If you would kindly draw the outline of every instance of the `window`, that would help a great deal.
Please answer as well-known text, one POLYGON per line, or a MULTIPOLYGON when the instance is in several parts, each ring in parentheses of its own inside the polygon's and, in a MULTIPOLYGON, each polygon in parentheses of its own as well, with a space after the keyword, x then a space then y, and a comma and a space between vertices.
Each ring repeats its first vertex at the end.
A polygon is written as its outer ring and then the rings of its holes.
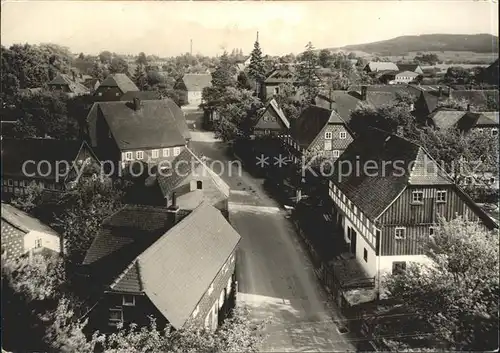
POLYGON ((42 246, 42 240, 43 239, 39 238, 35 240, 35 248, 41 248, 42 246))
POLYGON ((213 283, 212 283, 209 288, 208 291, 208 295, 211 295, 212 291, 213 293, 214 288, 213 283))
POLYGON ((170 153, 170 152, 169 148, 163 148, 163 157, 169 157, 170 153))
POLYGON ((393 274, 397 274, 401 273, 406 270, 406 262, 404 261, 394 261, 392 265, 392 272, 393 274))
POLYGON ((492 137, 493 136, 497 136, 498 134, 498 129, 492 129, 491 132, 492 137))
POLYGON ((489 181, 491 184, 494 184, 496 181, 495 177, 491 177, 489 181))
POLYGON ((173 150, 174 156, 176 156, 180 154, 180 147, 174 147, 174 152, 173 150))
POLYGON ((423 203, 423 191, 413 191, 412 194, 412 203, 416 204, 420 204, 423 203))
POLYGON ((270 134, 270 130, 269 129, 265 129, 264 132, 267 136, 268 135, 270 134))
POLYGON ((119 92, 118 92, 114 94, 117 96, 119 96, 119 92))
POLYGON ((437 191, 437 202, 444 203, 446 202, 447 191, 442 190, 438 190, 440 191, 437 191))
POLYGON ((198 191, 199 189, 200 191, 203 187, 203 185, 202 181, 197 181, 196 183, 198 191))
POLYGON ((152 153, 152 158, 158 158, 159 156, 159 150, 153 150, 152 153))
POLYGON ((123 321, 123 312, 121 309, 113 308, 111 309, 109 309, 109 318, 110 324, 115 324, 119 322, 123 321))
POLYGON ((367 250, 365 247, 364 250, 363 257, 365 262, 367 262, 368 254, 367 250))
POLYGON ((14 184, 15 187, 18 186, 18 181, 16 180, 15 179, 14 184))
POLYGON ((435 227, 431 226, 430 228, 429 226, 429 235, 432 236, 435 234, 435 227))
POLYGON ((338 158, 340 155, 340 151, 338 150, 334 150, 333 153, 333 157, 338 158))
POLYGON ((122 298, 122 305, 125 306, 135 306, 135 296, 133 295, 123 295, 122 298))
POLYGON ((332 150, 332 141, 330 140, 325 140, 324 143, 324 150, 328 151, 332 150))
POLYGON ((347 133, 345 132, 340 132, 339 134, 339 138, 342 139, 346 139, 347 137, 347 133))
POLYGON ((275 87, 274 90, 274 94, 277 94, 275 95, 279 94, 279 87, 275 87))
POLYGON ((402 227, 396 227, 395 232, 395 239, 399 240, 404 239, 405 239, 406 235, 406 228, 402 227))
POLYGON ((102 92, 98 92, 98 96, 102 96, 102 92))
POLYGON ((126 152, 125 155, 125 160, 129 161, 133 159, 133 153, 131 152, 126 152))
POLYGON ((199 311, 199 306, 198 304, 192 314, 193 319, 194 318, 198 315, 199 311))
POLYGON ((7 180, 8 186, 12 186, 13 184, 13 180, 9 179, 7 180))
POLYGON ((136 158, 139 159, 143 159, 143 151, 137 151, 136 154, 136 158))
POLYGON ((332 139, 332 132, 325 132, 325 139, 332 139))
POLYGON ((265 114, 263 117, 263 121, 266 122, 268 121, 268 118, 265 114))

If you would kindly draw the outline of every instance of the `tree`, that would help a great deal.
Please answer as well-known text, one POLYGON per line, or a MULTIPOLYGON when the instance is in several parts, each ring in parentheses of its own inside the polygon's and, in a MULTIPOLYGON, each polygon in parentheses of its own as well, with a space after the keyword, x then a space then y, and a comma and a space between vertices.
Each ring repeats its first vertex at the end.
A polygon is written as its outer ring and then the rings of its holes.
POLYGON ((439 57, 435 54, 425 54, 419 53, 414 57, 414 61, 415 61, 421 64, 434 65, 436 65, 439 61, 439 57))
POLYGON ((127 62, 123 59, 118 57, 116 57, 111 60, 109 67, 109 72, 113 74, 118 73, 122 73, 127 74, 128 72, 128 66, 127 62))
POLYGON ((212 85, 217 88, 223 88, 227 87, 234 86, 235 82, 231 74, 231 65, 228 56, 227 52, 224 52, 220 59, 219 65, 212 75, 212 85))
POLYGON ((97 79, 101 82, 105 79, 105 73, 103 68, 98 62, 94 63, 92 68, 91 71, 91 76, 97 79))
POLYGON ((146 56, 144 52, 140 52, 136 60, 136 63, 139 65, 145 66, 144 67, 148 65, 148 61, 146 56))
POLYGON ((138 64, 135 71, 133 78, 133 80, 137 86, 141 91, 144 90, 147 85, 147 81, 148 81, 146 73, 142 64, 138 64))
POLYGON ((254 48, 251 53, 250 59, 249 72, 249 77, 254 80, 258 88, 266 78, 266 73, 261 49, 259 44, 258 37, 254 44, 254 48))
POLYGON ((472 76, 469 70, 465 69, 462 67, 457 66, 453 66, 448 68, 446 73, 444 77, 444 82, 448 84, 461 85, 466 85, 470 83, 471 82, 471 78, 472 76))
POLYGON ((420 332, 401 332, 403 328, 427 327, 425 334, 428 340, 442 343, 445 349, 455 351, 490 351, 498 347, 498 313, 499 277, 498 273, 499 263, 499 239, 497 235, 486 231, 478 224, 458 218, 448 222, 440 217, 439 226, 429 240, 423 244, 426 255, 433 261, 431 265, 410 264, 406 270, 386 277, 384 281, 388 298, 396 302, 407 315, 400 317, 396 325, 381 326, 383 331, 399 336, 398 340, 409 343, 410 339, 404 338, 420 332))
POLYGON ((298 70, 298 77, 299 85, 304 88, 304 95, 305 99, 308 103, 312 103, 317 95, 319 91, 319 80, 316 75, 317 56, 314 51, 314 47, 310 41, 306 46, 306 51, 301 55, 300 62, 298 70))
POLYGON ((454 128, 439 130, 428 128, 423 128, 417 137, 416 142, 426 149, 434 159, 440 162, 442 167, 452 176, 456 183, 461 183, 466 177, 498 170, 498 138, 490 135, 472 131, 465 134, 454 128))
POLYGON ((242 71, 238 74, 237 78, 237 82, 238 88, 242 89, 251 90, 252 88, 247 75, 244 71, 242 71))
POLYGON ((112 53, 108 51, 104 51, 99 54, 99 59, 103 64, 107 64, 111 63, 111 61, 113 57, 112 53))
POLYGON ((319 54, 318 61, 319 59, 319 65, 323 67, 324 68, 329 68, 333 59, 332 53, 328 49, 324 49, 320 51, 319 54))
POLYGON ((306 102, 302 99, 297 96, 297 89, 290 83, 286 83, 279 86, 279 93, 275 97, 279 107, 281 107, 284 113, 288 120, 292 121, 298 118, 302 112, 307 106, 306 102))

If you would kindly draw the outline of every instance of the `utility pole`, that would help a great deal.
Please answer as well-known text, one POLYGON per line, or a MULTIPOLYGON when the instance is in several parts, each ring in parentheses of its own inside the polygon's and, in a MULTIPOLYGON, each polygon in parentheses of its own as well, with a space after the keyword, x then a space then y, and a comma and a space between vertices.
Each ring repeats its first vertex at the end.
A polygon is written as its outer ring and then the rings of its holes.
POLYGON ((192 57, 192 52, 193 42, 191 38, 190 43, 190 54, 192 57))

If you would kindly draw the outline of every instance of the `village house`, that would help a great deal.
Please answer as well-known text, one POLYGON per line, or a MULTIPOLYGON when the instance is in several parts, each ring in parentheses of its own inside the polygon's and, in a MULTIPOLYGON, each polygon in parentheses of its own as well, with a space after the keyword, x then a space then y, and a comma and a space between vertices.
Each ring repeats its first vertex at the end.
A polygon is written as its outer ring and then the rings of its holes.
POLYGON ((23 195, 30 184, 34 183, 48 191, 63 191, 77 178, 77 171, 85 167, 84 171, 95 173, 100 169, 100 162, 92 150, 86 142, 63 140, 34 138, 28 139, 17 139, 3 138, 1 147, 2 169, 2 199, 9 199, 15 195, 23 195))
POLYGON ((411 71, 402 71, 386 76, 387 79, 389 84, 404 84, 412 82, 415 82, 422 75, 411 71))
POLYGON ((367 63, 363 70, 368 73, 374 73, 382 71, 399 71, 398 67, 395 63, 391 62, 376 62, 372 61, 368 63, 367 63))
POLYGON ((289 151, 291 159, 296 162, 301 161, 303 157, 316 157, 320 156, 333 161, 336 160, 353 140, 353 135, 342 118, 333 110, 323 108, 312 105, 305 109, 296 121, 292 124, 289 135, 281 136, 289 151))
POLYGON ((90 94, 89 89, 80 83, 73 80, 66 74, 58 74, 54 79, 47 83, 49 90, 64 93, 70 96, 76 96, 90 94))
POLYGON ((170 99, 142 101, 136 97, 132 102, 121 101, 109 102, 98 102, 93 105, 87 117, 88 134, 91 145, 97 154, 103 160, 112 162, 116 171, 135 161, 151 164, 156 164, 166 160, 170 161, 180 154, 189 142, 190 134, 182 110, 170 99))
POLYGON ((126 93, 132 91, 139 91, 138 87, 135 84, 126 74, 119 73, 115 74, 111 74, 107 76, 95 91, 93 95, 95 102, 110 101, 115 101, 119 100, 126 93))
POLYGON ((140 326, 149 325, 149 316, 154 317, 159 328, 169 323, 175 330, 191 325, 212 330, 216 329, 234 306, 237 288, 235 273, 236 269, 236 250, 241 237, 217 209, 204 202, 190 212, 182 209, 177 205, 175 195, 169 207, 157 207, 128 205, 105 220, 86 255, 80 272, 88 282, 87 289, 97 301, 89 315, 89 326, 105 332, 114 330, 119 323, 135 323, 140 326))
POLYGON ((173 88, 183 92, 182 100, 188 104, 192 106, 199 106, 202 102, 202 93, 203 89, 207 87, 211 87, 212 78, 211 74, 186 74, 176 82, 173 88))
POLYGON ((291 69, 287 68, 277 68, 272 71, 268 75, 264 81, 260 93, 263 100, 269 99, 280 93, 280 85, 285 84, 296 84, 296 77, 294 73, 291 69))
POLYGON ((82 83, 89 91, 89 93, 93 95, 99 86, 100 84, 100 80, 96 78, 88 78, 82 83))
POLYGON ((380 278, 384 273, 404 270, 409 262, 430 263, 429 259, 422 252, 421 243, 434 234, 440 216, 448 220, 461 216, 470 221, 480 222, 486 229, 498 228, 497 223, 491 218, 461 190, 422 147, 400 137, 378 130, 373 129, 357 138, 347 149, 336 162, 331 176, 325 177, 328 182, 328 193, 331 200, 331 217, 337 230, 335 236, 341 237, 346 255, 342 257, 345 262, 353 262, 361 267, 367 278, 380 278))
POLYGON ((406 71, 416 73, 420 75, 422 75, 424 74, 423 70, 419 64, 417 63, 399 63, 395 64, 397 65, 399 71, 402 72, 406 71))
POLYGON ((290 128, 290 123, 279 106, 277 102, 273 97, 267 103, 262 113, 258 115, 253 128, 255 137, 270 136, 276 136, 284 134, 287 134, 290 128))
POLYGON ((16 259, 22 256, 26 255, 30 256, 38 254, 50 256, 62 253, 62 237, 52 229, 35 218, 9 204, 2 202, 1 209, 1 238, 2 258, 7 259, 16 259))

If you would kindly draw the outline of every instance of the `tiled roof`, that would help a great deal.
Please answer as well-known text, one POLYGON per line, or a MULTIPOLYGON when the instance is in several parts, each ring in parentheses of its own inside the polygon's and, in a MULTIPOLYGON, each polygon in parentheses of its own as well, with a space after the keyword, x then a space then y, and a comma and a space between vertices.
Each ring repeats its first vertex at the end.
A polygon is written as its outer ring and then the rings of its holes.
MULTIPOLYGON (((183 327, 214 279, 228 259, 235 250, 240 240, 240 236, 226 220, 219 211, 210 205, 203 203, 167 232, 135 259, 137 265, 128 267, 121 276, 127 279, 127 286, 131 287, 130 280, 139 277, 144 292, 175 329, 183 327)), ((123 280, 118 283, 122 285, 123 280)))
MULTIPOLYGON (((3 138, 1 146, 2 175, 7 176, 25 176, 35 174, 34 177, 45 179, 54 179, 56 176, 56 163, 66 161, 71 167, 82 145, 82 141, 76 141, 49 139, 34 138, 22 139, 15 139, 3 138), (34 163, 26 163, 25 168, 26 175, 23 172, 23 166, 26 161, 34 161, 34 163), (40 164, 38 164, 42 161, 48 161, 40 164), (37 168, 38 165, 40 169, 38 173, 37 168)), ((60 163, 59 170, 61 174, 65 172, 62 168, 64 164, 60 163)))
POLYGON ((88 88, 86 87, 82 84, 78 82, 74 82, 68 75, 64 74, 58 74, 53 80, 48 83, 49 87, 51 85, 61 85, 68 86, 69 90, 73 93, 78 94, 84 94, 89 92, 88 88))
POLYGON ((291 136, 301 147, 306 148, 312 143, 319 133, 328 122, 331 115, 337 116, 337 114, 332 114, 331 110, 312 105, 303 111, 299 117, 292 126, 291 131, 291 136))
MULTIPOLYGON (((347 197, 352 202, 364 212, 369 219, 375 220, 399 195, 409 183, 416 184, 452 184, 451 180, 440 170, 433 173, 426 173, 422 171, 422 161, 426 154, 421 147, 407 140, 380 130, 370 129, 366 134, 360 136, 350 144, 346 150, 335 163, 333 170, 333 175, 329 178, 347 197), (369 173, 364 172, 362 166, 360 170, 356 170, 356 165, 363 165, 370 160, 370 166, 377 165, 377 170, 372 169, 369 173), (417 167, 411 169, 414 163, 417 167)), ((437 166, 432 163, 432 167, 436 170, 437 166)))
POLYGON ((294 82, 296 79, 295 75, 291 70, 287 69, 274 69, 268 76, 264 82, 267 83, 281 83, 294 82))
POLYGON ((464 114, 462 118, 458 121, 457 126, 460 131, 468 131, 473 128, 478 127, 499 127, 499 121, 498 112, 463 112, 464 114))
POLYGON ((273 109, 276 113, 286 128, 290 128, 290 123, 284 114, 284 113, 280 107, 279 108, 278 104, 274 98, 272 98, 269 102, 269 104, 273 109))
POLYGON ((419 66, 420 65, 416 63, 404 64, 399 64, 398 62, 397 66, 400 72, 401 71, 406 71, 415 72, 415 71, 419 66))
POLYGON ((157 100, 161 99, 160 94, 156 91, 128 91, 120 97, 121 102, 122 101, 131 101, 135 98, 139 98, 141 100, 157 100))
POLYGON ((395 63, 391 62, 369 62, 367 65, 371 72, 379 71, 399 71, 398 67, 395 63))
POLYGON ((174 170, 169 173, 160 173, 155 177, 158 184, 164 197, 171 197, 172 192, 187 178, 192 174, 196 173, 199 175, 207 176, 211 178, 219 190, 224 196, 229 197, 230 187, 215 173, 210 169, 192 149, 187 147, 172 161, 172 166, 175 166, 174 170))
POLYGON ((186 74, 182 77, 182 81, 186 87, 187 91, 201 91, 206 87, 210 87, 211 85, 212 78, 211 74, 186 74))
POLYGON ((125 150, 147 148, 159 148, 185 145, 185 139, 179 127, 181 125, 176 117, 176 113, 172 103, 167 100, 160 100, 140 101, 141 106, 139 110, 135 110, 131 102, 118 101, 114 102, 95 102, 88 115, 87 119, 91 141, 93 146, 97 146, 97 135, 96 126, 99 115, 102 114, 110 129, 113 137, 117 145, 120 150, 125 150))
POLYGON ((413 71, 408 71, 406 70, 404 71, 399 72, 395 75, 397 76, 412 77, 412 76, 415 77, 421 75, 413 71))
POLYGON ((361 101, 346 91, 333 91, 332 93, 333 105, 333 109, 341 116, 344 121, 349 122, 350 120, 352 111, 356 110, 361 104, 361 101))
POLYGON ((1 207, 1 215, 2 221, 6 221, 18 229, 26 233, 34 231, 55 235, 59 237, 58 233, 48 226, 44 224, 36 218, 33 217, 9 204, 2 202, 1 207))
POLYGON ((126 74, 120 73, 112 74, 107 76, 104 81, 99 86, 106 87, 117 87, 124 93, 131 91, 139 91, 138 87, 135 84, 126 74))
POLYGON ((480 114, 479 118, 476 123, 477 126, 492 125, 499 125, 499 112, 482 112, 478 113, 480 114))
POLYGON ((435 127, 441 129, 447 129, 454 126, 458 123, 467 112, 463 111, 451 110, 444 109, 440 110, 434 112, 429 115, 429 118, 432 122, 435 127))

